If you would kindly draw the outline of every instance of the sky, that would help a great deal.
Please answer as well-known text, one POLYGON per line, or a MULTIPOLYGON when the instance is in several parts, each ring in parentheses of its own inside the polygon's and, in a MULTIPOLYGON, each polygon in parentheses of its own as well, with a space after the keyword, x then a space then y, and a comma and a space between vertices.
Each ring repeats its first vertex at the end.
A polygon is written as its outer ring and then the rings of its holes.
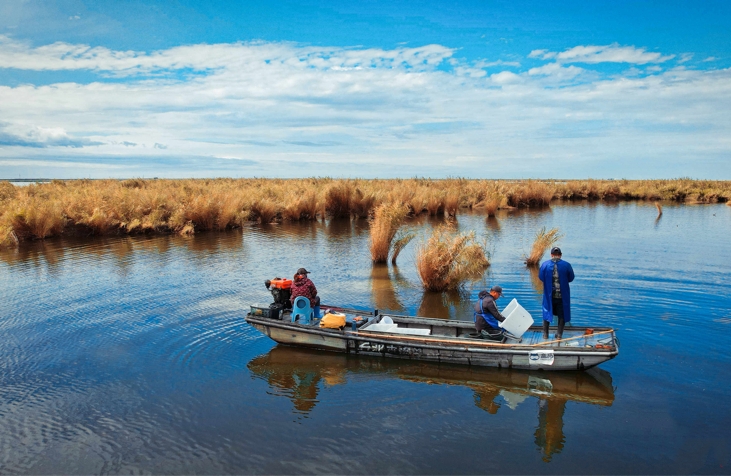
POLYGON ((0 5, 0 178, 255 177, 457 177, 506 179, 667 178, 731 179, 731 1, 716 1, 406 1, 402 0, 272 1, 143 0, 85 1, 1 0, 0 5))

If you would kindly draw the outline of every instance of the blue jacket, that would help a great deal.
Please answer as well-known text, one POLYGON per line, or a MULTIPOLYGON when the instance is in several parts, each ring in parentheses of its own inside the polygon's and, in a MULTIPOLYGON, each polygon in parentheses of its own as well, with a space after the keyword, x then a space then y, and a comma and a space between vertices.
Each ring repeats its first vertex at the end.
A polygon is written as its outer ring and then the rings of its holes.
MULTIPOLYGON (((553 317, 553 306, 552 301, 554 260, 547 260, 541 266, 539 273, 539 277, 544 285, 543 301, 542 306, 543 316, 543 320, 552 323, 553 317)), ((560 260, 554 263, 558 268, 560 286, 563 303, 564 317, 565 322, 569 322, 571 318, 570 309, 570 292, 569 283, 573 281, 575 276, 571 266, 567 261, 560 260)))

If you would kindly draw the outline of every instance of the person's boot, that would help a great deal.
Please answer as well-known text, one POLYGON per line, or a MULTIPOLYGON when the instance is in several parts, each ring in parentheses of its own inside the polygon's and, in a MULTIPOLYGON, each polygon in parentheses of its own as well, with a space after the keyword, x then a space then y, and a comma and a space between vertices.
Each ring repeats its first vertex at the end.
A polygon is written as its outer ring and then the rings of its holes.
POLYGON ((557 339, 561 339, 562 337, 565 325, 565 321, 564 318, 559 317, 558 320, 558 330, 556 336, 557 339))
POLYGON ((544 320, 543 323, 543 337, 544 339, 548 339, 549 337, 549 322, 544 320))

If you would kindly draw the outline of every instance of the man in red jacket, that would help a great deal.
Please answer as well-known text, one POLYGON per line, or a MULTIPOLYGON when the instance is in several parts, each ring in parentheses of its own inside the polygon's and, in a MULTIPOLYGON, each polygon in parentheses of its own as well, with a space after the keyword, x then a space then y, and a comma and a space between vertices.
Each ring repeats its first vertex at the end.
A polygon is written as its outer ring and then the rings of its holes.
POLYGON ((315 318, 320 318, 320 299, 317 295, 317 290, 314 284, 306 275, 311 274, 304 268, 299 268, 294 276, 293 282, 291 288, 291 295, 290 300, 293 304, 296 298, 300 296, 307 297, 313 310, 315 318))

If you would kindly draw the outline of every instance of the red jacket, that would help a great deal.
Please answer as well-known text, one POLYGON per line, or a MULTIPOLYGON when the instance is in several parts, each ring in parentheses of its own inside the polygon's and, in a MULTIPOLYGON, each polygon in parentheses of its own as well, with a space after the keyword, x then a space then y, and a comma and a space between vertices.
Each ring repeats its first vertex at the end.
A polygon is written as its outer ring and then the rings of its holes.
POLYGON ((305 277, 298 280, 294 280, 291 286, 291 295, 290 299, 293 304, 295 299, 295 298, 301 296, 307 297, 313 306, 316 304, 317 290, 313 282, 309 278, 305 277))

